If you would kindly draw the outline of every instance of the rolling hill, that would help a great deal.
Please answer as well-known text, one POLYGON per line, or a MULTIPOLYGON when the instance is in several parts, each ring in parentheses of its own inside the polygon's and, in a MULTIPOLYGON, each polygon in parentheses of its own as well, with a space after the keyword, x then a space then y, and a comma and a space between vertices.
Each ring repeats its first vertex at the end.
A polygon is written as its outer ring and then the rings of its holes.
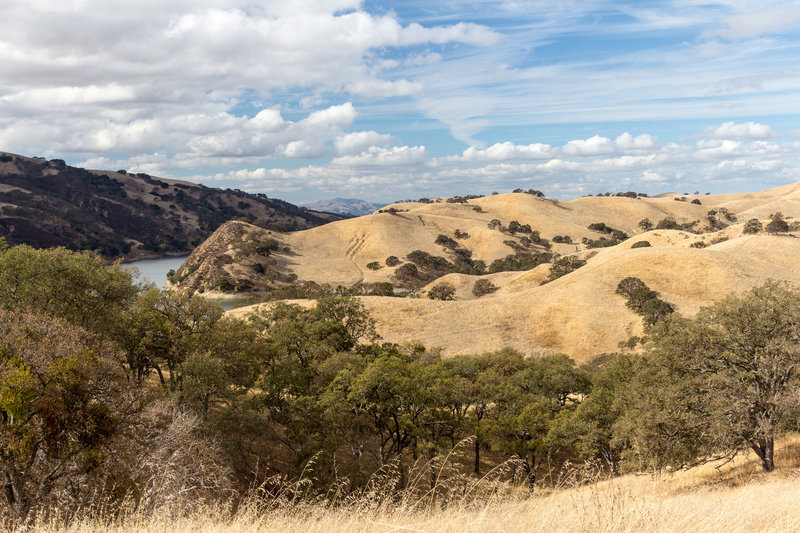
POLYGON ((503 271, 480 275, 461 272, 449 272, 424 286, 408 287, 420 297, 436 285, 449 282, 457 292, 454 302, 421 298, 365 297, 361 299, 377 321, 380 334, 388 341, 418 340, 429 346, 441 346, 446 354, 477 352, 511 346, 526 353, 565 352, 580 360, 618 349, 618 343, 643 332, 641 317, 626 307, 624 298, 614 293, 619 280, 629 276, 640 278, 680 312, 689 314, 733 291, 743 290, 771 279, 800 284, 800 271, 795 267, 800 256, 800 241, 790 232, 773 235, 763 232, 753 235, 743 233, 744 221, 758 217, 766 225, 769 216, 779 211, 789 220, 800 217, 800 183, 756 193, 712 196, 586 197, 567 202, 540 198, 527 194, 507 194, 471 199, 465 203, 397 203, 374 214, 293 233, 267 232, 242 225, 225 239, 220 234, 208 240, 217 247, 201 260, 202 245, 180 270, 189 286, 203 286, 203 272, 231 276, 252 271, 253 257, 242 259, 240 238, 276 240, 269 259, 274 286, 297 280, 348 286, 360 283, 388 282, 402 286, 396 271, 412 261, 409 256, 415 249, 457 264, 458 252, 491 267, 493 261, 520 253, 553 254, 548 262, 524 271, 503 271), (586 265, 543 286, 556 255, 573 255, 586 260, 586 265), (599 223, 632 236, 613 246, 594 248, 592 243, 606 234, 588 228, 599 223), (487 278, 499 289, 479 298, 472 294, 472 287, 478 278, 487 278), (638 223, 647 217, 654 225, 666 219, 682 229, 655 229, 645 232, 638 223), (509 232, 512 221, 531 226, 531 232, 509 232), (385 264, 388 256, 396 256, 401 264, 392 267, 385 264), (556 237, 568 236, 571 243, 552 243, 556 237), (648 247, 633 247, 638 241, 647 241, 648 247), (539 232, 539 243, 533 243, 533 232, 539 232))
POLYGON ((11 244, 26 244, 36 247, 64 246, 74 250, 94 250, 108 258, 124 257, 128 259, 187 254, 208 237, 223 223, 235 217, 248 219, 262 226, 285 230, 302 230, 341 219, 339 215, 310 211, 282 201, 236 190, 211 188, 187 182, 158 178, 145 174, 91 170, 67 166, 63 160, 56 159, 30 158, 0 151, 0 235, 11 244))

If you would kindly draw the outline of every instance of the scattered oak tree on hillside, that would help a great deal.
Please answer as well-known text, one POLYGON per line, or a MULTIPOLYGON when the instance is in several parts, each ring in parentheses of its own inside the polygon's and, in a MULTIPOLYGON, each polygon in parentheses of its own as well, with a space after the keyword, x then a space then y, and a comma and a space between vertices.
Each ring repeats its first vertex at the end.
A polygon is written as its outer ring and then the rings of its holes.
POLYGON ((769 216, 771 220, 767 225, 765 229, 768 233, 772 234, 781 233, 785 233, 789 231, 789 224, 785 220, 783 215, 780 211, 769 216))
POLYGON ((565 256, 556 259, 552 265, 547 279, 542 284, 552 281, 572 272, 585 265, 587 261, 574 256, 565 256))
POLYGON ((742 231, 746 234, 756 234, 762 231, 763 227, 762 223, 756 218, 753 218, 748 220, 745 224, 742 231))

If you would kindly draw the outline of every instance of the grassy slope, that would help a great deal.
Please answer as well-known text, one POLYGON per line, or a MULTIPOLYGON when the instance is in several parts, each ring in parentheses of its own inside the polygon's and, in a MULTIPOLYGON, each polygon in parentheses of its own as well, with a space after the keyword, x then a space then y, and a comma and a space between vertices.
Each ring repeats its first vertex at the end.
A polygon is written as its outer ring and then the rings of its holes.
POLYGON ((566 234, 579 243, 581 237, 599 237, 586 226, 599 221, 632 234, 632 238, 612 248, 589 250, 577 245, 554 245, 554 250, 562 254, 575 253, 590 260, 586 266, 554 282, 541 286, 550 267, 543 265, 529 272, 505 272, 487 276, 500 290, 476 300, 471 291, 476 277, 453 274, 434 282, 426 288, 442 282, 452 283, 457 290, 455 302, 371 297, 362 299, 378 323, 378 330, 387 341, 417 340, 428 346, 442 346, 446 355, 494 350, 509 345, 525 353, 566 352, 579 361, 616 349, 619 342, 643 333, 640 317, 626 308, 623 299, 614 293, 617 283, 626 276, 638 276, 680 312, 688 315, 733 291, 744 290, 771 279, 800 284, 800 271, 794 267, 800 254, 800 241, 792 236, 742 235, 743 222, 752 217, 762 217, 781 210, 787 218, 800 218, 800 183, 756 193, 697 197, 704 205, 675 201, 673 196, 640 199, 583 197, 569 202, 548 201, 523 194, 504 194, 470 201, 484 210, 476 213, 471 207, 452 204, 395 204, 396 209, 409 210, 395 214, 379 213, 284 235, 294 253, 291 268, 303 279, 349 286, 360 281, 388 281, 394 269, 384 267, 376 272, 365 268, 369 261, 383 262, 389 254, 401 257, 417 248, 438 256, 446 253, 432 242, 439 233, 452 235, 456 228, 471 235, 461 243, 473 251, 473 258, 489 261, 513 252, 502 242, 510 237, 485 226, 493 218, 530 224, 546 238, 566 234), (717 233, 698 235, 672 230, 656 230, 644 233, 636 225, 643 217, 655 222, 669 215, 682 222, 703 218, 709 210, 727 207, 739 217, 739 223, 717 233), (652 247, 631 249, 633 243, 646 239, 652 247), (699 240, 710 246, 700 249, 690 246, 699 240), (729 240, 711 245, 712 240, 729 240))
POLYGON ((268 531, 325 533, 403 531, 446 532, 478 531, 483 532, 568 532, 627 531, 633 532, 682 531, 705 532, 796 531, 800 522, 800 507, 796 503, 800 497, 800 440, 793 438, 778 447, 776 473, 761 475, 755 456, 744 457, 717 470, 711 465, 659 477, 631 475, 581 486, 551 490, 531 497, 520 493, 475 500, 468 498, 446 505, 416 504, 411 501, 383 502, 376 505, 356 504, 335 508, 313 503, 279 505, 263 512, 247 506, 231 518, 212 510, 204 510, 191 517, 177 518, 166 513, 125 518, 108 528, 90 520, 75 522, 69 527, 38 525, 36 531, 67 531, 85 533, 98 531, 125 532, 264 532, 268 531))

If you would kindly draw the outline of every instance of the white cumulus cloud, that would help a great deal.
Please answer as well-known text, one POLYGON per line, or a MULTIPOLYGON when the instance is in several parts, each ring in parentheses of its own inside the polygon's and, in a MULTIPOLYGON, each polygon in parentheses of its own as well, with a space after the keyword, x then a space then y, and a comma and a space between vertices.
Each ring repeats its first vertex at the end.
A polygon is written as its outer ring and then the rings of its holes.
POLYGON ((707 138, 714 139, 768 139, 776 136, 776 134, 770 126, 753 122, 737 123, 730 121, 715 127, 710 127, 706 129, 704 133, 707 138))
POLYGON ((381 134, 374 131, 361 131, 349 133, 338 137, 333 141, 338 155, 354 155, 359 154, 367 150, 373 146, 386 146, 394 141, 394 136, 387 134, 381 134))

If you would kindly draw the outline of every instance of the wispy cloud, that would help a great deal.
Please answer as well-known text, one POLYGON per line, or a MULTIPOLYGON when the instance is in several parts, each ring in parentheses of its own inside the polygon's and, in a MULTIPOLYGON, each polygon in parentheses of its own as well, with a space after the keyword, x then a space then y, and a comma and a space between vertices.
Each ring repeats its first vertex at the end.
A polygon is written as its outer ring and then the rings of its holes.
POLYGON ((656 2, 471 0, 438 3, 343 0, 294 0, 254 3, 241 0, 143 0, 121 4, 99 0, 6 0, 0 4, 0 149, 33 155, 61 157, 95 166, 128 167, 148 172, 237 185, 302 200, 325 194, 381 195, 420 189, 428 195, 527 184, 565 195, 622 184, 677 187, 702 180, 749 180, 753 183, 793 179, 800 147, 780 132, 778 117, 800 114, 800 32, 800 9, 790 0, 765 0, 757 5, 739 0, 660 0, 656 2), (610 125, 633 121, 641 127, 613 129, 610 125))

